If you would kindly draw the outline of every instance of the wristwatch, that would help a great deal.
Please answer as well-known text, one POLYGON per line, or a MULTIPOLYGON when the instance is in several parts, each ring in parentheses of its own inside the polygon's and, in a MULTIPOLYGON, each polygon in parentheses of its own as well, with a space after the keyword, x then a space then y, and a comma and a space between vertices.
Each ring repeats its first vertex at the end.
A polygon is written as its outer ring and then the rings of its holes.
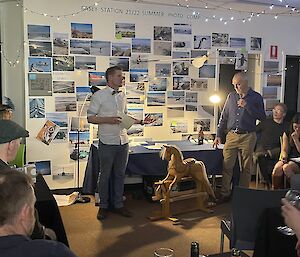
POLYGON ((144 121, 142 119, 140 122, 141 125, 144 125, 144 121))

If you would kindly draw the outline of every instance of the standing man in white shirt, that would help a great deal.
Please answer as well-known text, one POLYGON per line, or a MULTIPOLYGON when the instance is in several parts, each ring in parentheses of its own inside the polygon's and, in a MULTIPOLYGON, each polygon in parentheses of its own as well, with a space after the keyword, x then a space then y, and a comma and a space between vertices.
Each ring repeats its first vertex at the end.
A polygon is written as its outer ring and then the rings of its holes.
MULTIPOLYGON (((107 85, 105 89, 97 91, 92 97, 88 111, 88 123, 98 124, 99 144, 98 148, 100 164, 100 171, 98 181, 98 188, 100 200, 100 207, 97 216, 97 220, 104 220, 107 216, 109 204, 109 179, 111 174, 113 173, 113 192, 114 200, 113 204, 116 212, 125 217, 131 217, 132 215, 124 206, 123 199, 125 172, 128 159, 129 150, 127 130, 121 126, 121 115, 127 113, 127 102, 125 93, 118 90, 122 85, 123 76, 121 67, 114 66, 107 69, 106 74, 107 85)), ((135 123, 144 125, 143 120, 136 120, 135 123)))

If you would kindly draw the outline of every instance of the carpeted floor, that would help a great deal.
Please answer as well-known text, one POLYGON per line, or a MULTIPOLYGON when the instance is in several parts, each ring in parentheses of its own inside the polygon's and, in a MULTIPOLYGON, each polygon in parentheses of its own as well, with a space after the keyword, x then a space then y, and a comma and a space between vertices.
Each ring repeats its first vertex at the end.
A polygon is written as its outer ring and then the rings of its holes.
MULTIPOLYGON (((61 207, 60 209, 71 249, 80 257, 141 257, 152 256, 155 249, 162 247, 168 247, 174 249, 176 257, 186 257, 190 256, 190 245, 192 241, 199 241, 201 253, 206 254, 219 253, 220 235, 220 220, 229 217, 230 204, 224 204, 213 208, 214 213, 208 214, 199 211, 192 212, 177 216, 181 221, 175 226, 171 221, 163 220, 152 222, 147 218, 153 211, 159 208, 159 203, 150 203, 144 199, 136 200, 129 196, 126 201, 126 205, 135 215, 131 218, 127 218, 111 213, 107 219, 100 223, 96 218, 98 208, 94 206, 93 198, 91 203, 85 204, 77 204, 65 207, 61 207)), ((225 250, 228 251, 228 240, 225 238, 225 250)))

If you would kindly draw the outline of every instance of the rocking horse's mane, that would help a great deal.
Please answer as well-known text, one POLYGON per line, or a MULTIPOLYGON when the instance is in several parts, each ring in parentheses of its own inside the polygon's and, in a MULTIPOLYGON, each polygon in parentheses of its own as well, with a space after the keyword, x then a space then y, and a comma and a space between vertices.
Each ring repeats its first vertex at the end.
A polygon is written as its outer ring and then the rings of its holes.
POLYGON ((165 158, 166 153, 168 150, 169 147, 171 149, 172 148, 177 151, 179 155, 181 158, 182 160, 183 158, 183 157, 182 153, 178 147, 174 145, 166 145, 168 146, 163 146, 162 150, 160 152, 160 156, 163 161, 165 158))

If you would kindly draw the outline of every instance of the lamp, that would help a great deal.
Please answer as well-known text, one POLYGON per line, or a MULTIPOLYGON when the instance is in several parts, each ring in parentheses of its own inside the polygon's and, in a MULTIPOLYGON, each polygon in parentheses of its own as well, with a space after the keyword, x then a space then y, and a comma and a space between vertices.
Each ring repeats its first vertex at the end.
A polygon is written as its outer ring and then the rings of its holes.
POLYGON ((220 103, 221 99, 219 95, 215 93, 216 94, 211 95, 209 98, 210 102, 214 104, 214 105, 220 103))
POLYGON ((204 56, 194 58, 192 61, 192 65, 196 68, 201 68, 208 59, 209 58, 205 55, 202 55, 204 56))

